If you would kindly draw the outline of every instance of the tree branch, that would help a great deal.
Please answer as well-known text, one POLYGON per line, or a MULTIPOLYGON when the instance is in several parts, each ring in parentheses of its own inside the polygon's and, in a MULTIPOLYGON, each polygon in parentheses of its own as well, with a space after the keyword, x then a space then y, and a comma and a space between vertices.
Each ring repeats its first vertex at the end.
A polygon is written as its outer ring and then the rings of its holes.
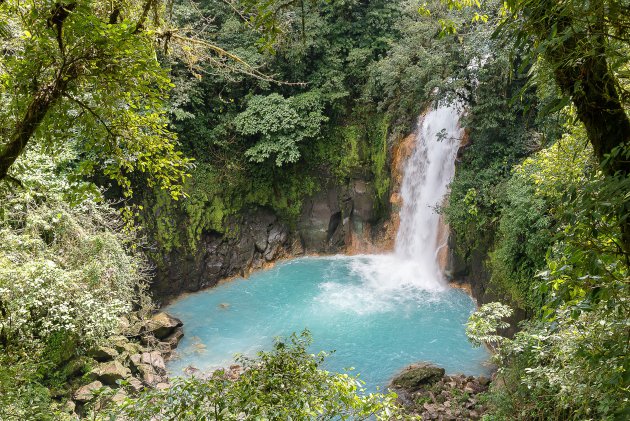
POLYGON ((115 139, 117 136, 110 128, 102 118, 101 116, 96 113, 93 109, 86 104, 80 100, 72 96, 67 93, 63 93, 62 95, 77 104, 83 109, 93 116, 105 129, 111 137, 115 139))

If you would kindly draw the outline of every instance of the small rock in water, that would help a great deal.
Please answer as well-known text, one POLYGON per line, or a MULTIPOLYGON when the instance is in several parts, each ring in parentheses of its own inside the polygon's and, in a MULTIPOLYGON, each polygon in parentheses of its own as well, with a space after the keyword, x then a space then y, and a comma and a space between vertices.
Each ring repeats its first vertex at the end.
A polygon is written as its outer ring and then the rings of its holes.
POLYGON ((392 380, 391 385, 395 388, 399 388, 409 392, 417 390, 426 385, 430 385, 436 383, 445 375, 445 369, 426 363, 421 363, 412 365, 405 369, 392 380))
POLYGON ((221 309, 228 309, 230 306, 230 304, 228 303, 221 303, 217 306, 221 309))
POLYGON ((191 365, 188 366, 183 369, 184 374, 191 376, 189 375, 192 375, 198 373, 200 370, 197 368, 191 365))

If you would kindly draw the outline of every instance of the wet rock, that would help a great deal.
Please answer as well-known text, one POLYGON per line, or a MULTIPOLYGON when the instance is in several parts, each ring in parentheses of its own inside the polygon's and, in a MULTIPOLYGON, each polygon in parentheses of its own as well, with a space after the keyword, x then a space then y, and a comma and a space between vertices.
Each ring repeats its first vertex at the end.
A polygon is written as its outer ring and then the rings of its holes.
POLYGON ((164 312, 160 312, 151 317, 145 324, 143 329, 145 333, 148 333, 159 339, 163 339, 173 334, 177 328, 182 326, 183 324, 180 320, 164 312))
POLYGON ((93 392, 103 387, 103 383, 99 381, 95 381, 83 386, 76 391, 73 396, 74 400, 81 403, 87 402, 93 398, 93 392))
POLYGON ((426 363, 420 363, 408 367, 399 374, 391 381, 391 385, 395 388, 404 390, 408 392, 415 391, 426 385, 430 385, 437 382, 445 375, 445 369, 426 363))

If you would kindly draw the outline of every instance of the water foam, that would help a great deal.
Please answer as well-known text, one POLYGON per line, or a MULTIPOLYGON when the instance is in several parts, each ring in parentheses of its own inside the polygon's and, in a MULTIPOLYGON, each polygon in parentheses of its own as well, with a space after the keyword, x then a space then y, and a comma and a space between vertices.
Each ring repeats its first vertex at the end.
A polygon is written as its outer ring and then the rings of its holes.
POLYGON ((455 159, 462 134, 459 124, 460 112, 457 106, 439 106, 420 118, 414 151, 406 162, 401 190, 403 205, 400 214, 400 226, 397 236, 394 254, 359 256, 351 260, 351 271, 359 276, 360 284, 351 284, 329 280, 320 286, 321 292, 317 299, 341 310, 352 310, 359 314, 393 311, 399 306, 431 298, 431 293, 444 291, 447 287, 443 274, 438 262, 438 252, 444 245, 440 235, 440 216, 436 210, 443 202, 455 171, 455 159))

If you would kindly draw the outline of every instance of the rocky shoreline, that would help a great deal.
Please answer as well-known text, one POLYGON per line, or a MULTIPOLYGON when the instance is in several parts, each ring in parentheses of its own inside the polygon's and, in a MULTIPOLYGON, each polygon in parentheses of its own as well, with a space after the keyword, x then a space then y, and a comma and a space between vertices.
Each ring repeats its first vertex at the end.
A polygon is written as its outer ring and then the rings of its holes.
POLYGON ((407 367, 392 379, 390 388, 398 394, 398 398, 406 413, 410 415, 420 416, 422 420, 438 420, 442 421, 469 420, 480 420, 487 409, 484 403, 483 396, 490 386, 491 378, 484 376, 467 376, 462 374, 450 375, 445 374, 445 370, 430 363, 418 363, 407 367))
POLYGON ((120 334, 109 338, 106 345, 96 347, 88 352, 88 365, 93 368, 82 377, 91 381, 75 390, 66 406, 67 413, 83 415, 87 406, 91 405, 97 409, 111 401, 120 403, 131 393, 138 392, 145 388, 163 389, 170 387, 165 364, 184 335, 181 321, 164 312, 159 312, 145 319, 136 313, 131 313, 120 321, 120 334))

